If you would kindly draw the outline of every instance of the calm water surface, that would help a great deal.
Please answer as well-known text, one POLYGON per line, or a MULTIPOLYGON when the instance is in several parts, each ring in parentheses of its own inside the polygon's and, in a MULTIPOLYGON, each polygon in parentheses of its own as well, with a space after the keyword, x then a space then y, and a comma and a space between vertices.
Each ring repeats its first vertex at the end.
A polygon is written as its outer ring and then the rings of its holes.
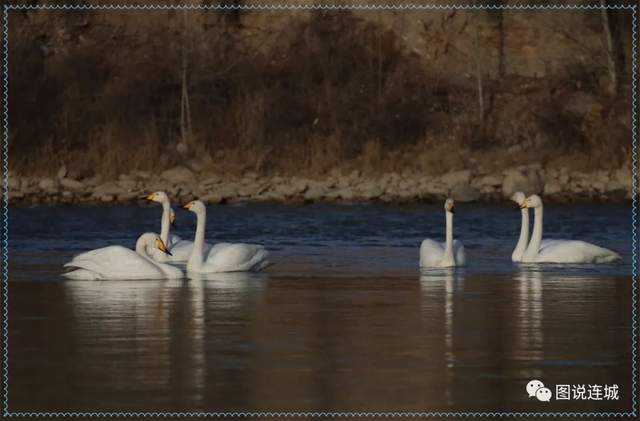
MULTIPOLYGON (((510 205, 457 205, 454 234, 466 244, 468 264, 465 269, 418 272, 418 246, 424 237, 444 237, 442 205, 389 206, 375 205, 324 205, 302 206, 260 205, 209 207, 207 237, 211 242, 237 240, 265 244, 273 253, 274 265, 259 275, 222 274, 205 279, 170 281, 69 281, 61 278, 62 264, 81 251, 112 244, 133 246, 140 232, 159 231, 160 208, 131 207, 93 208, 73 207, 12 208, 10 212, 9 285, 9 410, 14 411, 224 410, 319 411, 425 411, 446 410, 619 411, 631 408, 631 205, 548 205, 545 209, 545 237, 584 239, 620 252, 623 263, 595 266, 519 266, 509 260, 520 227, 520 213, 510 205), (553 390, 555 384, 619 384, 619 401, 553 401, 545 403, 528 398, 524 386, 535 377, 553 390)), ((178 234, 190 239, 196 222, 190 212, 178 211, 178 234)))

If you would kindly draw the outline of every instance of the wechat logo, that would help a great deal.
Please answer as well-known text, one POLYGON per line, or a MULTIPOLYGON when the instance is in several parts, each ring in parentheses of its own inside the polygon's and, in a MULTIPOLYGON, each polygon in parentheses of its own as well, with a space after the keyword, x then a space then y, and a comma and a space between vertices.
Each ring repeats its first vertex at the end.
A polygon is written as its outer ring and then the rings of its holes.
POLYGON ((526 390, 528 394, 529 398, 534 397, 538 399, 539 401, 548 402, 551 400, 552 394, 551 390, 548 388, 546 388, 542 382, 538 380, 531 380, 526 386, 526 390))

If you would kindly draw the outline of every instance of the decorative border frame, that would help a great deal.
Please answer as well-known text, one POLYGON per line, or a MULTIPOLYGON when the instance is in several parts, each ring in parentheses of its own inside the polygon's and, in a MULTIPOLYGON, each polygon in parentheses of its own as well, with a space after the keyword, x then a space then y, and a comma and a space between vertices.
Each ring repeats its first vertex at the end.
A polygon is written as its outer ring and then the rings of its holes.
POLYGON ((602 5, 598 4, 519 4, 509 5, 501 4, 485 5, 469 4, 412 4, 398 5, 382 4, 249 4, 237 5, 215 4, 88 4, 65 4, 21 5, 7 4, 3 6, 2 35, 2 80, 3 138, 2 161, 3 180, 2 223, 2 254, 2 342, 3 346, 2 361, 2 415, 6 417, 218 417, 561 417, 638 417, 637 387, 638 367, 637 339, 638 308, 637 295, 638 267, 638 223, 637 219, 638 173, 638 156, 637 133, 638 129, 637 74, 638 49, 637 4, 602 5), (571 10, 598 10, 607 9, 632 11, 632 78, 631 82, 632 132, 632 218, 631 222, 632 236, 632 383, 631 391, 632 405, 630 412, 517 412, 503 411, 497 412, 483 411, 463 412, 459 411, 413 412, 364 412, 330 411, 326 412, 240 411, 214 412, 204 411, 159 412, 154 411, 42 412, 13 412, 9 411, 8 318, 8 241, 9 223, 8 214, 9 196, 8 179, 9 105, 8 42, 9 14, 10 10, 108 10, 112 11, 127 10, 139 11, 152 10, 201 10, 214 11, 237 10, 251 11, 274 10, 280 11, 303 10, 313 11, 324 10, 344 11, 349 10, 381 11, 416 10, 571 10))

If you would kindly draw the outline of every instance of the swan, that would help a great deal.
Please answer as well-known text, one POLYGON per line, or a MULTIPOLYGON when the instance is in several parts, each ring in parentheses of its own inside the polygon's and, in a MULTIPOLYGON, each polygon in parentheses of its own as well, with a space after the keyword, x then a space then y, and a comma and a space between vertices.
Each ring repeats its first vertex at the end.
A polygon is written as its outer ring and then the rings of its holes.
MULTIPOLYGON (((150 254, 153 259, 159 262, 183 262, 187 261, 191 252, 193 245, 192 241, 183 240, 178 236, 170 233, 170 228, 175 222, 175 214, 170 205, 170 201, 167 194, 163 191, 156 191, 144 197, 147 200, 160 203, 163 209, 161 221, 161 230, 160 237, 171 253, 170 255, 163 253, 156 249, 151 250, 150 254)), ((212 246, 205 243, 205 249, 209 250, 212 246)))
POLYGON ((271 263, 267 260, 269 253, 263 246, 257 245, 238 243, 221 243, 214 245, 206 254, 204 250, 204 240, 206 221, 206 208, 203 202, 197 200, 184 204, 183 208, 195 213, 197 218, 196 232, 192 251, 187 263, 187 272, 196 273, 245 272, 249 271, 258 272, 271 263))
MULTIPOLYGON (((510 199, 517 203, 521 213, 521 227, 519 239, 512 254, 512 261, 516 262, 520 262, 527 247, 529 240, 529 212, 527 208, 522 206, 526 198, 525 194, 522 192, 515 192, 510 199)), ((543 248, 550 244, 557 242, 557 240, 552 240, 544 239, 541 244, 541 248, 543 248)))
POLYGON ((420 249, 420 267, 442 267, 463 266, 465 263, 465 253, 463 244, 458 240, 453 240, 453 225, 454 203, 453 199, 448 198, 445 202, 444 206, 446 218, 446 241, 442 243, 429 239, 423 240, 420 249))
POLYGON ((159 236, 153 233, 145 233, 140 236, 136 243, 135 251, 122 246, 109 246, 85 252, 76 256, 63 266, 76 269, 62 275, 68 278, 78 280, 94 280, 111 279, 115 280, 130 279, 179 279, 183 277, 182 271, 175 267, 153 261, 148 254, 149 250, 155 248, 165 253, 170 253, 159 236))
POLYGON ((531 195, 519 206, 522 208, 533 208, 535 213, 534 227, 531 240, 522 257, 522 262, 555 263, 608 263, 621 260, 621 256, 617 253, 611 250, 594 245, 583 241, 571 240, 553 240, 552 243, 542 246, 543 222, 543 206, 542 199, 537 195, 531 195))

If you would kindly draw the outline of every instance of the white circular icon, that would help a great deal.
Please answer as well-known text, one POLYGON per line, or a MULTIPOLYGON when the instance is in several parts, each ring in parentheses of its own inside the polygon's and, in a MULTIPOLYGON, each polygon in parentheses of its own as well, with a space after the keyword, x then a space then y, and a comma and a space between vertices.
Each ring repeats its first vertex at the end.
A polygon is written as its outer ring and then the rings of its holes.
POLYGON ((527 384, 526 389, 529 397, 536 397, 536 394, 537 390, 544 387, 544 385, 541 381, 537 380, 532 380, 527 384))
POLYGON ((542 401, 549 402, 551 398, 552 393, 550 389, 545 387, 540 387, 536 392, 535 397, 540 401, 542 401))

